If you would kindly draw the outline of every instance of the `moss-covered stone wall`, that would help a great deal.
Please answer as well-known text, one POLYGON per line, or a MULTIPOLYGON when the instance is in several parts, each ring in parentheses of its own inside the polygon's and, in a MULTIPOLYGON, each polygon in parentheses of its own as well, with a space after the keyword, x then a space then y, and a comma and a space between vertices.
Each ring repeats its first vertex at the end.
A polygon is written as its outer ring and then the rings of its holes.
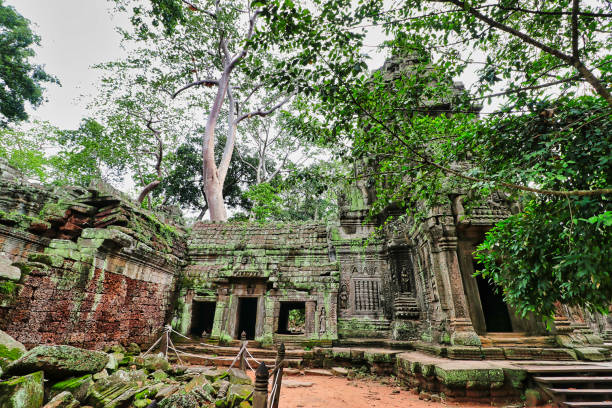
POLYGON ((133 342, 147 344, 154 340, 162 326, 170 320, 176 296, 175 292, 185 252, 184 232, 180 226, 170 224, 162 216, 145 211, 115 191, 101 184, 88 189, 68 188, 54 190, 28 183, 20 178, 0 180, 0 328, 29 347, 46 343, 67 344, 89 348, 100 348, 108 344, 133 342))

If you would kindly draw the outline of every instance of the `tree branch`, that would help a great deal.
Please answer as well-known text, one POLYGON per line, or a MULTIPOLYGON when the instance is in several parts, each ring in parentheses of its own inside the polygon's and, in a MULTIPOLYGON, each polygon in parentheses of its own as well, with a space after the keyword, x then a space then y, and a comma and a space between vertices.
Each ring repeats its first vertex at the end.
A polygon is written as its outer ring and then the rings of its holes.
POLYGON ((172 99, 176 98, 176 96, 180 93, 192 87, 197 86, 204 85, 209 87, 220 84, 219 83, 219 81, 214 79, 205 79, 197 81, 196 81, 189 84, 183 87, 177 91, 173 94, 172 95, 172 99))
POLYGON ((597 92, 601 96, 612 106, 612 95, 595 75, 579 60, 559 50, 547 45, 520 31, 495 20, 488 16, 483 14, 476 9, 470 6, 463 1, 459 0, 433 0, 438 2, 451 3, 460 7, 473 16, 491 26, 500 30, 508 33, 520 39, 524 42, 533 46, 565 62, 569 65, 574 66, 578 71, 591 85, 597 92))
POLYGON ((579 80, 582 76, 579 75, 564 79, 543 84, 524 87, 511 89, 506 91, 501 92, 483 96, 469 99, 473 101, 479 100, 501 96, 503 96, 523 91, 531 90, 535 90, 548 87, 557 85, 568 82, 573 81, 579 80))
POLYGON ((579 37, 578 28, 579 0, 573 0, 572 4, 571 23, 571 30, 572 52, 572 58, 577 61, 579 60, 579 50, 578 41, 579 37))
POLYGON ((252 39, 254 32, 255 25, 257 18, 262 11, 262 9, 257 9, 253 14, 249 20, 249 28, 245 40, 245 44, 240 52, 231 60, 226 68, 230 73, 236 64, 245 56, 248 50, 249 45, 249 41, 252 39))
POLYGON ((243 120, 256 116, 265 117, 272 113, 281 107, 289 101, 293 97, 294 93, 293 93, 280 102, 269 109, 265 110, 259 109, 260 110, 250 112, 242 115, 237 119, 236 124, 240 123, 243 120))
MULTIPOLYGON (((500 4, 499 7, 504 10, 511 11, 515 11, 522 12, 530 14, 543 15, 570 15, 574 12, 555 11, 551 11, 531 10, 518 7, 510 7, 504 6, 500 4)), ((581 12, 576 13, 578 16, 593 17, 598 17, 607 18, 612 17, 612 13, 603 13, 581 12)))
POLYGON ((236 131, 238 122, 234 118, 236 114, 236 109, 232 86, 228 85, 227 92, 229 108, 228 115, 228 125, 226 142, 224 148, 223 155, 218 167, 218 175, 221 186, 224 183, 229 167, 234 149, 235 143, 236 131))

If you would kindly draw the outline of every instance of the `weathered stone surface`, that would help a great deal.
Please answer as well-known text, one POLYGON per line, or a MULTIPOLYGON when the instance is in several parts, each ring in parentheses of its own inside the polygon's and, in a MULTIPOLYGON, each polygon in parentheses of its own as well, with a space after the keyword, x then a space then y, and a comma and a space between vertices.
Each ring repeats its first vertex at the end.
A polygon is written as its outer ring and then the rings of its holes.
POLYGON ((50 389, 49 396, 52 397, 66 391, 70 392, 76 400, 83 401, 87 395, 90 387, 93 385, 92 375, 88 374, 83 376, 69 379, 53 384, 50 389))
POLYGON ((332 376, 334 375, 331 370, 323 369, 308 369, 308 368, 303 371, 307 375, 326 376, 332 376))
POLYGON ((42 407, 44 408, 72 408, 80 405, 71 392, 67 391, 64 391, 51 398, 47 404, 42 407))
POLYGON ((17 360, 20 356, 26 352, 25 346, 6 333, 0 329, 0 356, 9 360, 17 360))
POLYGON ((42 371, 38 371, 27 375, 11 379, 7 381, 0 382, 0 407, 5 408, 39 408, 43 405, 44 394, 43 381, 44 375, 42 371))
POLYGON ((19 281, 21 277, 21 270, 17 267, 12 265, 13 261, 12 261, 7 257, 1 254, 0 255, 0 279, 5 279, 13 281, 19 281))
POLYGON ((198 402, 194 396, 190 394, 174 394, 160 401, 158 405, 159 408, 199 408, 198 402))
POLYGON ((253 391, 253 386, 245 384, 232 384, 229 388, 226 396, 227 406, 232 407, 238 406, 242 402, 248 399, 253 391))
POLYGON ((151 371, 160 370, 167 371, 172 367, 168 361, 165 357, 158 355, 149 355, 142 357, 136 357, 133 362, 138 366, 143 367, 151 371))
POLYGON ((282 387, 293 388, 308 387, 312 387, 314 383, 305 381, 289 380, 288 378, 287 380, 283 380, 282 387))
POLYGON ((581 360, 594 361, 605 361, 606 359, 605 355, 600 352, 598 348, 592 347, 579 347, 574 349, 577 355, 581 360))
POLYGON ((45 372, 46 376, 52 378, 65 377, 99 372, 104 368, 108 361, 108 357, 105 353, 77 348, 69 346, 38 346, 31 350, 15 361, 7 368, 8 373, 13 374, 24 374, 41 370, 45 372))
POLYGON ((161 388, 157 393, 156 392, 155 398, 159 400, 167 397, 173 394, 179 390, 179 385, 173 384, 161 388))
POLYGON ((120 370, 111 375, 107 378, 98 381, 90 389, 86 402, 97 408, 110 408, 121 407, 125 405, 138 393, 144 391, 147 387, 142 385, 146 379, 146 374, 141 370, 128 372, 120 370))
POLYGON ((331 371, 335 376, 347 376, 348 374, 348 369, 347 369, 343 367, 333 367, 332 366, 331 371))
POLYGON ((251 385, 252 383, 251 379, 247 376, 246 372, 241 370, 237 368, 231 368, 229 371, 229 380, 231 384, 244 384, 251 385))

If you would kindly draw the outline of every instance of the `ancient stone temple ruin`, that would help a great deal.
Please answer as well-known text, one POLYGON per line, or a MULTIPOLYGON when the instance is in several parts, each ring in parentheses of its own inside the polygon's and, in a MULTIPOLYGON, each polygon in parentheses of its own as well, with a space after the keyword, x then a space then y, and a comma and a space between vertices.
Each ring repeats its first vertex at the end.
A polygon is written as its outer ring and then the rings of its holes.
POLYGON ((186 335, 203 336, 210 342, 227 342, 243 333, 265 347, 281 341, 293 346, 341 346, 366 342, 392 348, 414 349, 453 359, 607 359, 608 353, 601 340, 607 338, 608 320, 560 305, 553 329, 548 330, 536 319, 522 319, 516 316, 490 284, 472 275, 477 266, 471 254, 489 227, 509 214, 512 206, 501 197, 492 197, 489 203, 464 217, 461 196, 450 197, 447 203, 435 209, 417 229, 404 224, 373 239, 374 224, 365 221, 373 192, 358 184, 343 194, 338 221, 315 224, 199 223, 187 229, 174 214, 149 213, 105 185, 54 190, 26 183, 20 175, 3 164, 0 185, 0 328, 28 346, 53 342, 97 349, 109 344, 134 342, 145 345, 154 340, 165 323, 186 335), (296 332, 287 327, 291 310, 302 311, 305 324, 296 332))
MULTIPOLYGON (((367 217, 376 193, 360 180, 340 194, 338 219, 322 223, 199 223, 187 228, 177 211, 148 212, 103 182, 86 189, 75 187, 50 188, 28 183, 23 176, 0 160, 0 328, 29 348, 42 344, 63 344, 92 349, 132 343, 147 347, 157 339, 166 324, 179 333, 208 344, 230 344, 243 335, 261 348, 281 344, 300 351, 300 364, 328 367, 332 364, 365 365, 378 374, 394 373, 407 385, 453 396, 505 397, 525 387, 523 370, 486 362, 504 360, 575 360, 602 361, 610 359, 610 322, 604 317, 559 304, 553 327, 546 328, 537 317, 519 318, 490 283, 473 275, 478 266, 472 254, 488 229, 514 212, 514 204, 498 193, 466 215, 462 193, 449 194, 416 225, 414 220, 396 222, 375 234, 377 222, 367 217), (296 314, 304 320, 296 327, 291 320, 296 314)), ((404 68, 393 59, 384 66, 390 76, 404 68)))

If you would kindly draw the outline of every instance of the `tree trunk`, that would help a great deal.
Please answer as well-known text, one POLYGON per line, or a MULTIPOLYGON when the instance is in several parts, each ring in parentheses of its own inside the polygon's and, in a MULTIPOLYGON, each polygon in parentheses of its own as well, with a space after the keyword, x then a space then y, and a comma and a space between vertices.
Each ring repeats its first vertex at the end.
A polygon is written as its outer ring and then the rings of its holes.
POLYGON ((155 180, 144 187, 137 200, 137 201, 140 205, 153 189, 155 189, 161 182, 160 180, 155 180))
POLYGON ((211 221, 227 221, 227 214, 223 197, 222 192, 223 187, 217 177, 213 177, 215 178, 208 179, 205 186, 206 197, 210 212, 209 216, 211 221))

